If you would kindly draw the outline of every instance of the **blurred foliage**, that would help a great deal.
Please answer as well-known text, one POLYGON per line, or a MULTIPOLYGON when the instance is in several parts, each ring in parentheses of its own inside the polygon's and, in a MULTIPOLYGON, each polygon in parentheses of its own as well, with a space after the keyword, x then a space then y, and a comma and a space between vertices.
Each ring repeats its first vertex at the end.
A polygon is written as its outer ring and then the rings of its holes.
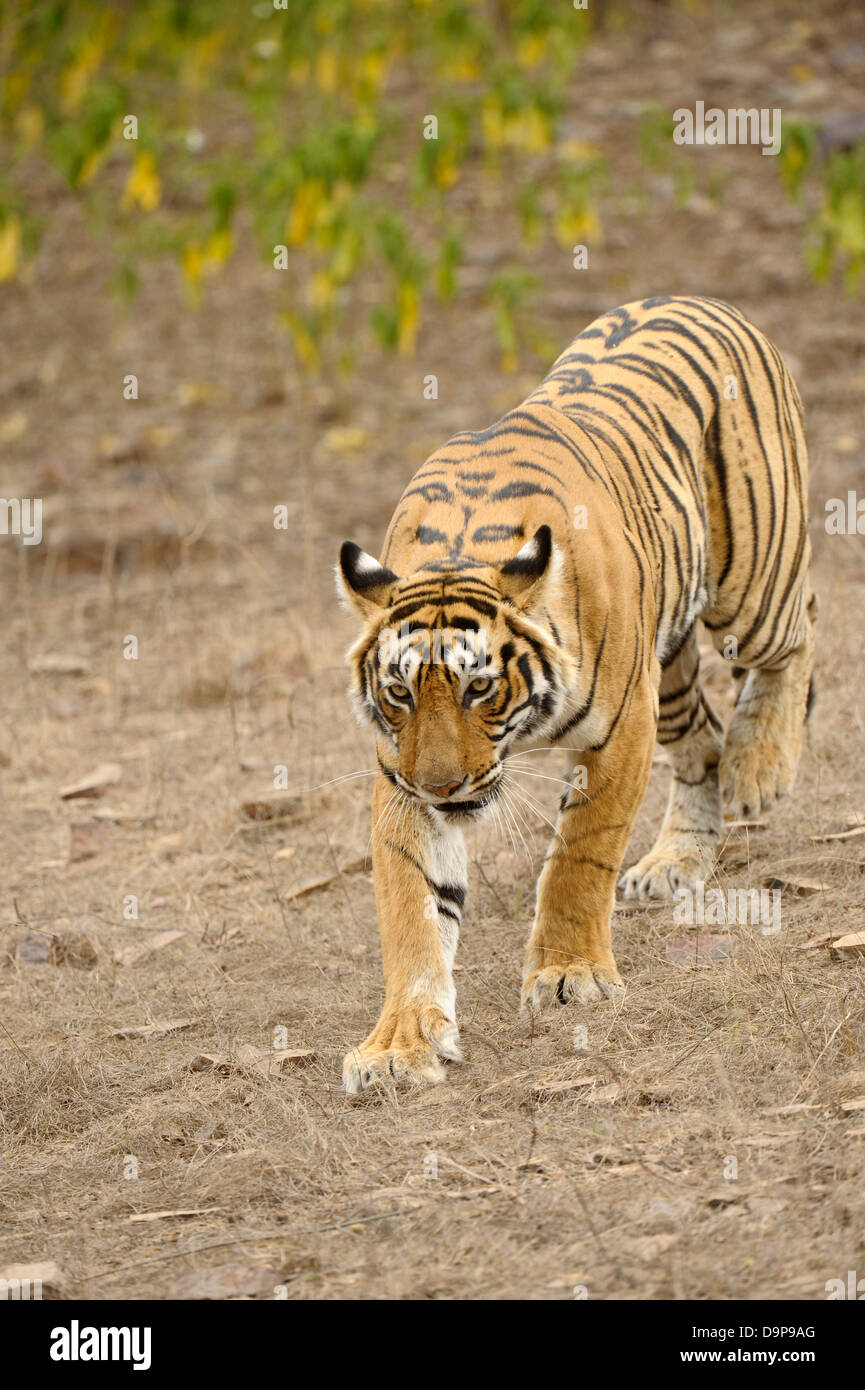
POLYGON ((817 281, 826 279, 837 267, 842 271, 847 289, 852 295, 860 291, 865 263, 865 141, 851 143, 850 147, 831 150, 824 157, 820 156, 820 133, 813 123, 796 122, 787 124, 781 151, 781 175, 793 199, 799 199, 806 174, 820 164, 820 202, 817 212, 809 219, 807 261, 817 281))
MULTIPOLYGON (((123 297, 135 294, 143 257, 172 257, 191 306, 233 258, 239 236, 254 236, 263 255, 286 277, 278 290, 280 316, 301 363, 317 370, 334 350, 346 365, 357 359, 339 338, 346 309, 361 305, 380 348, 411 354, 426 302, 457 296, 475 208, 511 208, 515 264, 490 274, 486 294, 505 367, 515 367, 536 280, 531 252, 550 236, 569 256, 576 244, 599 245, 603 235, 599 203, 609 181, 602 151, 568 137, 562 123, 583 49, 592 39, 592 11, 548 0, 153 0, 21 0, 0 2, 0 134, 4 147, 0 188, 0 282, 25 272, 63 190, 72 192, 112 249, 112 286, 123 297)), ((820 276, 841 265, 852 288, 865 261, 865 183, 862 152, 833 154, 822 169, 822 205, 812 228, 811 267, 820 276)), ((686 203, 696 186, 695 161, 673 150, 670 113, 649 107, 635 132, 635 153, 648 177, 670 172, 677 202, 686 203)), ((780 171, 793 198, 816 159, 813 132, 797 127, 785 142, 780 171)), ((724 176, 713 173, 708 195, 720 199, 724 176)))

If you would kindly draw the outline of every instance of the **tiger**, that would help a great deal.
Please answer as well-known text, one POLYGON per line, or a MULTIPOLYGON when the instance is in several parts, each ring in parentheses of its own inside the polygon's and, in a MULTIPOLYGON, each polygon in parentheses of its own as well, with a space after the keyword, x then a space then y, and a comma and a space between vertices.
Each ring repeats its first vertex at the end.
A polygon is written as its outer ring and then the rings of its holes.
POLYGON ((816 596, 811 587, 806 440, 800 394, 778 350, 739 310, 713 297, 655 296, 614 309, 584 328, 527 398, 486 430, 459 432, 422 464, 398 501, 379 560, 346 540, 336 568, 338 589, 363 627, 347 658, 356 713, 376 731, 376 764, 372 805, 372 863, 385 986, 382 1014, 369 1036, 345 1055, 342 1080, 349 1095, 372 1086, 441 1081, 448 1063, 462 1060, 452 970, 467 890, 466 828, 489 814, 510 821, 508 760, 523 750, 562 749, 564 793, 536 889, 533 921, 525 950, 521 1002, 527 1011, 621 999, 624 989, 610 940, 616 888, 638 905, 666 899, 708 877, 717 858, 724 810, 747 821, 792 789, 811 698, 816 596), (673 774, 666 811, 653 849, 626 871, 622 865, 650 776, 656 742, 663 749, 673 774), (733 672, 736 700, 726 733, 701 688, 699 623, 733 672))

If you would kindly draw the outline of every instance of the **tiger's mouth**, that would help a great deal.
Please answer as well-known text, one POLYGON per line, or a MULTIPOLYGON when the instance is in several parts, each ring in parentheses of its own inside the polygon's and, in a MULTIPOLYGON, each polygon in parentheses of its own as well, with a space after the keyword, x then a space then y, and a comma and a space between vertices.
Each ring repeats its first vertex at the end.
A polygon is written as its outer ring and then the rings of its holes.
POLYGON ((480 800, 470 801, 433 803, 433 808, 450 819, 473 815, 484 809, 489 803, 491 796, 480 800))
POLYGON ((499 794, 501 783, 500 779, 476 799, 457 801, 445 801, 431 804, 432 808, 451 822, 463 819, 468 820, 479 817, 489 809, 499 794))

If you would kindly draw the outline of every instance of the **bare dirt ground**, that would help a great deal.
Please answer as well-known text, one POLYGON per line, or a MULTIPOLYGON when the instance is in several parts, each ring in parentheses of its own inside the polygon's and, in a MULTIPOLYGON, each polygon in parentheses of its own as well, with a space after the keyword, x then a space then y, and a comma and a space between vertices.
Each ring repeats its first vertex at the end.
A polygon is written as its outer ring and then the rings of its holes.
MULTIPOLYGON (((848 1106, 865 1095, 865 967, 819 943, 862 928, 863 838, 815 841, 862 813, 864 540, 824 532, 825 500, 865 486, 865 366, 861 302, 809 279, 801 264, 802 211, 785 200, 772 161, 745 147, 715 153, 728 175, 719 207, 701 193, 676 210, 664 175, 640 211, 628 201, 639 103, 766 105, 809 116, 861 105, 865 47, 850 8, 753 4, 698 18, 652 10, 629 32, 596 41, 573 94, 570 129, 602 144, 614 175, 603 207, 607 238, 582 273, 551 244, 537 252, 545 287, 533 314, 555 351, 605 308, 655 292, 714 294, 740 305, 789 357, 808 409, 816 586, 822 602, 817 661, 818 698, 794 794, 762 829, 731 834, 718 885, 757 887, 767 875, 819 882, 810 897, 784 893, 781 933, 733 925, 735 953, 696 969, 680 942, 708 929, 677 926, 670 909, 616 914, 616 955, 630 986, 623 1005, 529 1021, 518 1016, 520 960, 546 828, 538 816, 532 864, 484 828, 472 841, 471 891, 456 975, 467 1061, 439 1088, 349 1101, 340 1091, 340 1058, 375 1022, 382 990, 372 882, 358 862, 367 850, 369 778, 300 794, 282 819, 251 821, 242 805, 273 796, 273 766, 285 765, 292 794, 371 764, 371 743, 351 721, 341 658, 353 630, 333 599, 331 567, 345 535, 376 551, 395 500, 416 465, 452 431, 485 425, 522 397, 547 364, 526 352, 517 376, 502 377, 482 289, 513 235, 506 187, 464 190, 474 227, 464 300, 427 316, 414 360, 363 359, 355 376, 301 381, 273 314, 273 271, 241 256, 196 315, 182 310, 173 271, 151 265, 133 311, 121 322, 104 292, 105 259, 67 200, 57 200, 32 283, 6 291, 0 349, 3 494, 45 497, 45 542, 30 549, 3 537, 2 754, 3 869, 0 896, 0 1263, 54 1260, 85 1298, 271 1297, 279 1285, 293 1298, 566 1298, 581 1284, 592 1298, 822 1298, 826 1279, 865 1269, 865 1114, 848 1106), (194 1063, 274 1046, 315 1053, 276 1069, 194 1063), (61 800, 59 791, 105 762, 121 769, 101 797, 61 800), (122 1030, 180 1020, 182 1031, 119 1038, 122 1030), (590 1077, 593 1083, 538 1095, 535 1086, 590 1077), (122 400, 126 374, 139 376, 140 399, 122 400), (423 400, 426 373, 439 375, 439 400, 423 400), (290 526, 274 529, 273 507, 285 504, 290 526)), ((666 797, 668 772, 659 761, 627 862, 649 848, 666 797)), ((556 784, 526 783, 549 815, 556 784)), ((709 685, 720 712, 731 705, 719 670, 709 685)))

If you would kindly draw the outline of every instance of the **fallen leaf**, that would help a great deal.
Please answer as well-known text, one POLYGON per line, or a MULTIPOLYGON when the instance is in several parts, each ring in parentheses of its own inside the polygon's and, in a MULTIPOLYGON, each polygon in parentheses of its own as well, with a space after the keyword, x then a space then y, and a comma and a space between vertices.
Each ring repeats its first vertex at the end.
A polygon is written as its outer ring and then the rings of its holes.
POLYGON ((272 1049, 258 1055, 254 1061, 249 1055, 245 1063, 253 1067, 264 1075, 269 1076, 281 1073, 290 1069, 300 1063, 307 1061, 315 1055, 313 1049, 272 1049))
POLYGON ((82 935, 59 935, 52 933, 33 932, 26 933, 19 939, 17 949, 19 963, 29 965, 46 964, 57 966, 67 965, 73 968, 91 970, 97 962, 97 952, 88 938, 82 935))
POLYGON ((619 1083, 613 1082, 588 1092, 585 1098, 587 1105, 599 1105, 612 1104, 620 1098, 621 1090, 619 1083))
POLYGON ((336 874, 332 874, 303 881, 292 889, 282 895, 284 901, 294 900, 325 888, 332 884, 336 878, 336 874))
POLYGON ((852 958, 865 953, 865 931, 845 935, 831 942, 830 949, 833 954, 840 958, 852 958))
POLYGON ((631 915, 643 912, 660 911, 670 908, 670 903, 663 901, 641 903, 637 902, 624 901, 614 903, 614 912, 623 915, 631 915))
POLYGON ((251 1264, 228 1264, 205 1270, 193 1270, 181 1276, 173 1285, 173 1298, 192 1301, 223 1300, 240 1297, 268 1296, 273 1297, 276 1289, 284 1282, 278 1272, 269 1267, 251 1264))
POLYGON ((73 863, 85 861, 96 856, 107 847, 110 837, 109 823, 94 819, 70 821, 69 863, 73 863))
POLYGON ((124 811, 118 808, 110 806, 93 807, 92 818, 117 824, 129 824, 144 825, 153 824, 157 819, 156 815, 143 815, 124 811))
POLYGON ((865 1096, 852 1099, 841 1102, 841 1109, 846 1113, 851 1113, 865 1110, 865 1096))
POLYGON ((142 1025, 132 1025, 114 1030, 111 1034, 112 1038, 123 1040, 146 1039, 157 1037, 162 1037, 192 1028, 199 1021, 196 1019, 178 1019, 162 1022, 158 1022, 142 1025))
POLYGON ((73 968, 90 970, 96 965, 98 958, 96 949, 86 936, 82 935, 57 936, 52 945, 52 964, 67 965, 73 968))
POLYGON ((365 446, 369 438, 369 431, 363 427, 353 426, 334 426, 323 435, 322 443, 334 452, 343 453, 357 452, 365 446))
POLYGON ((803 897, 825 891, 824 884, 819 880, 804 878, 797 879, 770 875, 761 880, 764 888, 784 891, 798 897, 803 897))
POLYGON ((705 1202, 711 1207, 722 1207, 735 1205, 739 1203, 744 1203, 748 1195, 746 1191, 738 1189, 731 1183, 730 1187, 725 1189, 718 1189, 708 1195, 705 1202))
POLYGON ((0 440, 11 442, 18 440, 28 431, 28 417, 23 411, 14 411, 0 419, 0 440))
POLYGON ((372 856, 365 854, 340 865, 340 873, 345 874, 351 874, 361 872, 371 872, 372 868, 372 856))
POLYGON ((126 1218, 127 1223, 145 1223, 165 1219, 182 1219, 224 1211, 225 1207, 218 1207, 168 1210, 163 1210, 151 1212, 134 1214, 126 1218))
POLYGON ((162 858, 171 859, 182 850, 184 843, 184 836, 180 831, 156 837, 150 845, 151 851, 162 858))
POLYGON ((548 1098, 561 1096, 594 1087, 604 1079, 598 1075, 587 1075, 576 1078, 553 1081, 535 1082, 530 1089, 532 1094, 540 1098, 548 1098))
POLYGON ((293 858, 296 853, 296 848, 292 846, 285 846, 275 852, 273 856, 274 860, 283 861, 293 858))
POLYGON ((298 796, 287 796, 249 801, 242 804, 243 815, 248 819, 254 821, 267 821, 286 818, 298 813, 302 806, 302 798, 298 796))
POLYGON ((758 1215, 765 1218, 779 1214, 786 1209, 788 1204, 784 1199, 767 1195, 758 1194, 746 1198, 746 1206, 749 1213, 758 1215))
POLYGON ((126 966, 136 963, 153 952, 157 951, 174 942, 186 940, 186 933, 178 930, 169 930, 146 935, 147 939, 140 943, 118 948, 114 953, 114 960, 117 965, 126 966))
POLYGON ((680 1234, 674 1233, 659 1233, 652 1235, 628 1239, 622 1242, 622 1247, 625 1253, 647 1263, 655 1260, 658 1256, 678 1242, 681 1238, 680 1234))
POLYGON ((82 797, 96 797, 102 795, 107 787, 118 782, 122 776, 122 767, 116 763, 104 763, 76 782, 63 787, 59 794, 62 799, 67 800, 82 797))
POLYGON ((820 1108, 817 1104, 802 1102, 783 1105, 779 1105, 768 1108, 761 1113, 767 1116, 784 1116, 803 1112, 816 1110, 820 1108))
POLYGON ((720 849, 718 857, 727 871, 735 869, 744 868, 749 864, 750 860, 747 846, 743 840, 726 840, 720 849))
POLYGON ((303 1049, 263 1050, 250 1044, 240 1044, 233 1054, 218 1054, 200 1053, 189 1065, 189 1071, 214 1071, 225 1076, 234 1071, 243 1072, 256 1071, 265 1076, 277 1074, 314 1056, 313 1050, 303 1049))
POLYGON ((218 388, 208 382, 196 381, 180 382, 175 389, 175 394, 178 404, 183 408, 192 408, 199 407, 215 397, 218 393, 218 388))
POLYGON ((30 661, 28 669, 32 674, 83 675, 89 671, 89 665, 85 658, 69 654, 48 654, 30 661))

